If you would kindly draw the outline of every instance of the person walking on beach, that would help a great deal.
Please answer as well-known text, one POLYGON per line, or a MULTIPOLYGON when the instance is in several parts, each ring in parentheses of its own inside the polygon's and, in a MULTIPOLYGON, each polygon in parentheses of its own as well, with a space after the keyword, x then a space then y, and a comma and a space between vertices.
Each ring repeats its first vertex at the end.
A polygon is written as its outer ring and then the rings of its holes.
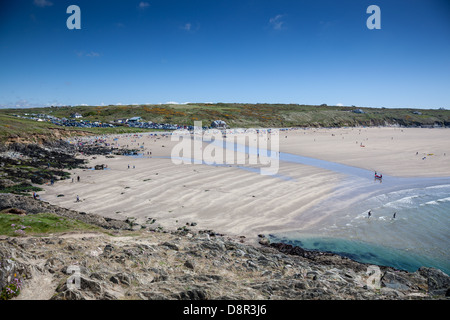
POLYGON ((79 196, 77 194, 76 198, 76 202, 80 202, 79 196))
POLYGON ((80 178, 81 177, 77 176, 77 181, 80 182, 80 178))

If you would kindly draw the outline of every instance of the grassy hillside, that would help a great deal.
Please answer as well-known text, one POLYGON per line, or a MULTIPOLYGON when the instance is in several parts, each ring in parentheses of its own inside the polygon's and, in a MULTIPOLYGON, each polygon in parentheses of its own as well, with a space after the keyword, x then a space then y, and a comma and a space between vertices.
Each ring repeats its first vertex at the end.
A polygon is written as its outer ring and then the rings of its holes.
POLYGON ((9 210, 0 211, 0 235, 14 236, 37 235, 52 233, 58 233, 71 231, 101 231, 101 228, 84 223, 80 221, 59 216, 52 213, 46 213, 26 215, 9 214, 4 212, 9 210))
POLYGON ((199 104, 169 105, 149 105, 99 106, 51 107, 45 108, 9 109, 0 110, 0 139, 6 135, 13 135, 22 136, 31 133, 38 133, 47 134, 59 130, 63 130, 59 133, 76 134, 77 130, 93 133, 139 132, 139 129, 127 128, 66 128, 46 123, 26 120, 15 117, 12 115, 39 114, 52 115, 59 118, 69 118, 72 113, 80 113, 84 120, 108 122, 118 119, 139 116, 144 120, 159 123, 169 123, 181 125, 193 125, 195 120, 202 121, 204 125, 209 125, 215 119, 225 120, 230 127, 305 127, 310 126, 319 127, 366 126, 380 125, 427 126, 440 125, 450 126, 450 110, 422 109, 359 108, 365 113, 358 113, 352 112, 356 107, 344 107, 323 105, 319 106, 286 104, 245 104, 227 103, 209 104, 197 103, 199 104))
MULTIPOLYGON (((10 109, 0 110, 0 142, 4 142, 8 140, 35 142, 41 142, 46 139, 56 139, 79 135, 90 135, 114 133, 128 133, 141 132, 145 130, 137 128, 122 127, 114 128, 85 128, 61 127, 48 122, 40 122, 32 120, 19 118, 12 115, 13 114, 22 114, 27 113, 28 110, 20 110, 20 112, 11 112, 10 109)), ((43 110, 38 110, 42 113, 46 112, 43 110)))

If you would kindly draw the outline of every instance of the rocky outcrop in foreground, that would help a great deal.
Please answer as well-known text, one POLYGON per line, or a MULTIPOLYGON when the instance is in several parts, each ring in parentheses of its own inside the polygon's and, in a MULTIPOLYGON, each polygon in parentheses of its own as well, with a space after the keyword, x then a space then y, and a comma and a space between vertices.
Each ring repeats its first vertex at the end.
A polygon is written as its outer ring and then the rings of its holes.
POLYGON ((47 237, 27 237, 7 238, 0 240, 0 289, 18 277, 23 284, 20 295, 14 299, 139 299, 150 300, 177 299, 199 300, 212 299, 246 300, 263 299, 357 299, 447 299, 450 277, 438 270, 424 267, 412 274, 385 267, 375 268, 332 254, 317 255, 311 258, 280 252, 276 246, 267 245, 259 247, 247 245, 226 236, 216 236, 212 233, 199 230, 163 232, 141 230, 137 231, 116 231, 114 236, 99 233, 54 235, 47 237))

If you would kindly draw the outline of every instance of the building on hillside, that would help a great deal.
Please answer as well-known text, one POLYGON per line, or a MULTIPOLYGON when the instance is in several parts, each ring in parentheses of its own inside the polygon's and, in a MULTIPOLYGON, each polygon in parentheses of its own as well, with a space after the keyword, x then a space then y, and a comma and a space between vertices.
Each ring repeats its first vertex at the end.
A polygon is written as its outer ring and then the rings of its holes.
POLYGON ((222 129, 226 129, 227 127, 227 125, 225 121, 221 120, 216 120, 212 122, 211 125, 212 128, 222 129))
POLYGON ((125 118, 121 119, 118 119, 114 120, 114 123, 118 123, 123 124, 127 123, 129 119, 125 118))
POLYGON ((133 118, 129 118, 128 121, 129 122, 134 123, 139 122, 143 119, 140 117, 131 117, 133 118))

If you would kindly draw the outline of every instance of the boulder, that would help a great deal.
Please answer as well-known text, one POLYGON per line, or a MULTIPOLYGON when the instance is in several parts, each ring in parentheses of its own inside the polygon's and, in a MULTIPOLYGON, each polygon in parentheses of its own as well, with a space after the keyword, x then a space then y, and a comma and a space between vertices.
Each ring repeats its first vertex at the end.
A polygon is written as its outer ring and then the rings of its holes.
POLYGON ((439 269, 423 267, 418 270, 418 273, 427 279, 428 289, 429 294, 434 295, 443 295, 449 298, 450 294, 450 277, 439 269))
POLYGON ((178 293, 180 294, 175 295, 174 297, 179 300, 208 300, 208 296, 207 292, 203 289, 190 289, 192 290, 188 290, 178 293))

